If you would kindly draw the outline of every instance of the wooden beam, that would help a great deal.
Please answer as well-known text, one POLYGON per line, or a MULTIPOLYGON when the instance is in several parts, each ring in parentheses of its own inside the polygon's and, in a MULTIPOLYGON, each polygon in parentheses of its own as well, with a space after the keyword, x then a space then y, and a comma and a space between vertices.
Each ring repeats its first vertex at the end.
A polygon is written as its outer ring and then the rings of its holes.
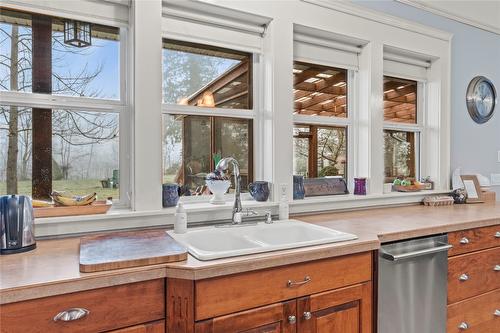
MULTIPOLYGON (((50 199, 52 191, 52 110, 48 109, 32 108, 32 149, 33 153, 32 160, 32 196, 36 199, 50 199)), ((33 93, 37 93, 52 94, 52 18, 48 16, 32 14, 32 53, 33 58, 32 71, 32 89, 33 93)))
POLYGON ((308 79, 314 77, 323 71, 316 69, 312 68, 308 68, 310 69, 303 70, 301 73, 295 74, 294 75, 294 85, 299 83, 303 82, 308 79))
POLYGON ((197 101, 201 98, 206 91, 210 91, 214 94, 221 89, 236 79, 244 74, 248 74, 249 65, 249 61, 244 61, 239 65, 231 69, 224 73, 201 89, 195 94, 190 96, 188 101, 189 105, 196 105, 197 101))

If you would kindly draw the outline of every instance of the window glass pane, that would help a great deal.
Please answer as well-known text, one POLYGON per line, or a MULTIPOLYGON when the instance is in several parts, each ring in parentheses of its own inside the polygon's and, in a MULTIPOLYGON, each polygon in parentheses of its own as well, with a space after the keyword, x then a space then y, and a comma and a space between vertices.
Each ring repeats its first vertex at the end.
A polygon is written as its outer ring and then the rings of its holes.
POLYGON ((52 89, 54 95, 79 96, 108 99, 120 99, 120 37, 118 28, 92 24, 91 46, 78 48, 64 43, 64 30, 63 20, 53 19, 52 50, 52 89))
POLYGON ((416 157, 415 146, 417 133, 411 132, 384 130, 384 142, 385 148, 384 157, 386 182, 392 182, 396 177, 415 178, 416 176, 416 157))
MULTIPOLYGON (((111 197, 115 199, 119 198, 119 158, 118 113, 100 113, 96 112, 56 110, 52 112, 52 190, 67 191, 77 195, 81 195, 96 192, 99 199, 105 199, 111 197)), ((32 144, 33 114, 37 109, 3 106, 0 111, 0 194, 13 193, 32 195, 32 144), (12 149, 16 141, 18 150, 12 149), (8 137, 9 130, 14 134, 8 137)))
POLYGON ((408 80, 384 76, 384 121, 403 123, 411 123, 415 124, 417 121, 417 82, 408 80))
MULTIPOLYGON (((119 29, 92 23, 92 45, 82 48, 65 44, 63 33, 64 19, 52 18, 52 33, 51 48, 52 66, 51 71, 46 71, 47 75, 51 75, 52 89, 52 95, 78 96, 109 99, 120 99, 120 54, 119 29)), ((0 90, 6 90, 32 92, 32 74, 33 62, 38 61, 32 57, 33 42, 32 19, 31 14, 1 9, 0 14, 0 49, 2 56, 0 60, 0 90)))
POLYGON ((305 127, 295 126, 294 129, 293 147, 294 151, 293 158, 293 174, 308 177, 309 172, 308 167, 309 162, 308 158, 309 154, 309 134, 309 127, 305 127))
POLYGON ((241 109, 252 109, 251 98, 252 94, 251 75, 251 54, 196 44, 164 40, 163 47, 163 102, 169 104, 175 104, 211 107, 241 109))
POLYGON ((293 70, 294 80, 294 114, 315 115, 346 118, 347 116, 347 70, 336 68, 305 63, 295 61, 293 70))
POLYGON ((246 191, 249 181, 252 177, 252 163, 248 160, 251 156, 250 151, 253 148, 248 144, 252 141, 249 136, 252 132, 250 120, 227 118, 215 118, 215 148, 214 163, 218 158, 229 157, 233 157, 238 161, 240 169, 242 191, 246 191))
POLYGON ((32 42, 31 15, 27 14, 0 9, 0 89, 16 91, 31 92, 32 82, 31 76, 32 56, 31 48, 32 42))
POLYGON ((252 124, 250 120, 202 116, 170 115, 165 114, 163 121, 163 183, 176 183, 181 186, 183 195, 190 195, 209 194, 205 187, 205 179, 207 174, 215 169, 216 163, 223 157, 233 156, 239 162, 242 181, 242 190, 246 190, 248 182, 252 180, 252 150, 251 146, 252 124))
POLYGON ((322 128, 318 128, 317 132, 318 142, 318 177, 339 176, 346 177, 346 163, 347 159, 346 154, 346 128, 341 128, 326 127, 322 128))
POLYGON ((326 177, 339 176, 343 178, 347 178, 347 132, 346 128, 340 127, 331 127, 311 125, 295 125, 294 132, 294 175, 302 175, 308 178, 326 177))

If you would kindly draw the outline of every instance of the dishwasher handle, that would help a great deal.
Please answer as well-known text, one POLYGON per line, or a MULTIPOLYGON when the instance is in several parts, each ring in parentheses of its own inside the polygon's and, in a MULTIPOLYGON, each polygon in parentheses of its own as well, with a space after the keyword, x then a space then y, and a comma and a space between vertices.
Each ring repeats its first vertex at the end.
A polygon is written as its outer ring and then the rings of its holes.
POLYGON ((405 253, 397 254, 392 254, 388 252, 382 250, 381 254, 383 258, 392 261, 396 261, 413 258, 425 255, 442 252, 447 251, 451 248, 452 248, 452 245, 441 243, 440 242, 439 246, 424 249, 405 253))

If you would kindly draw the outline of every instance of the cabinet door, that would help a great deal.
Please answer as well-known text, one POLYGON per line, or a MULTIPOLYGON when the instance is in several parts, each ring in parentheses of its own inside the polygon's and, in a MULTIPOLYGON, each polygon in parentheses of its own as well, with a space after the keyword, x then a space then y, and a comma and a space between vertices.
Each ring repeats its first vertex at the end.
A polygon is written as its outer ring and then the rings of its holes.
POLYGON ((297 306, 298 333, 329 333, 333 332, 352 333, 372 333, 372 291, 371 282, 353 286, 326 292, 316 294, 298 299, 297 306))
POLYGON ((218 317, 196 323, 195 328, 195 333, 296 333, 296 300, 283 302, 223 316, 218 317))

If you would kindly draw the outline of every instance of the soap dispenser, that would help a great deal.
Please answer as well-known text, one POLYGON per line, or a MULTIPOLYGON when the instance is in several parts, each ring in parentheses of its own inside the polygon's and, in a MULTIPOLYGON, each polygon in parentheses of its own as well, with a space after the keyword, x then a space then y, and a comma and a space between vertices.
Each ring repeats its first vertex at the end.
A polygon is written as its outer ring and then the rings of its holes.
POLYGON ((181 202, 178 202, 178 203, 176 207, 175 217, 174 228, 174 233, 178 234, 182 234, 187 232, 187 214, 181 202))

